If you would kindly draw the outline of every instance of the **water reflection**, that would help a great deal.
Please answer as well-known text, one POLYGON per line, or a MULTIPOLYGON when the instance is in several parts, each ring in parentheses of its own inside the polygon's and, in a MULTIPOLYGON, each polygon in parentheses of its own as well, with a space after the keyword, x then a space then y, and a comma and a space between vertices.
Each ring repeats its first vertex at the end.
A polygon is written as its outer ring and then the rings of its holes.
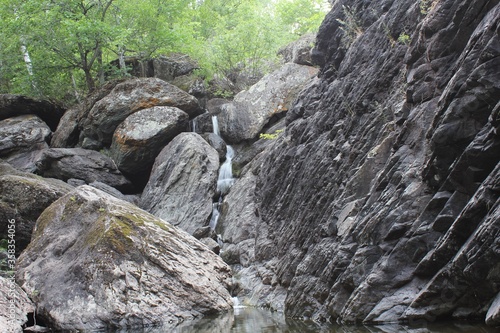
POLYGON ((276 313, 261 309, 244 308, 236 308, 233 313, 229 313, 224 315, 212 318, 206 318, 196 321, 185 322, 176 327, 159 327, 137 330, 118 331, 112 333, 314 333, 398 333, 402 332, 413 333, 455 333, 459 332, 476 333, 493 333, 499 331, 495 329, 481 324, 476 325, 457 322, 452 323, 430 324, 422 324, 418 327, 411 327, 400 325, 358 326, 321 325, 311 322, 307 322, 286 318, 281 314, 276 313))

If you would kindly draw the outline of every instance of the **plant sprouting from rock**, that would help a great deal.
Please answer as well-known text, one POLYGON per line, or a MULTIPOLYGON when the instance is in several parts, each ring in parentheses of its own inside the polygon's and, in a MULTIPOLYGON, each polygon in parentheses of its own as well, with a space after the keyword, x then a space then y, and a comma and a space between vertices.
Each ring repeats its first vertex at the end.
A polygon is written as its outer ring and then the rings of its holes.
POLYGON ((276 139, 279 135, 279 134, 283 132, 283 130, 281 129, 279 130, 277 130, 273 133, 261 133, 259 136, 261 139, 270 140, 276 139))
POLYGON ((411 38, 410 37, 406 32, 402 32, 399 36, 398 38, 398 42, 402 44, 409 44, 411 38))
POLYGON ((335 19, 340 24, 340 28, 344 33, 343 39, 343 43, 345 47, 349 47, 363 32, 362 26, 355 10, 348 6, 343 5, 342 7, 343 9, 344 19, 335 19))
POLYGON ((436 0, 420 0, 419 6, 420 8, 420 13, 423 15, 427 15, 429 11, 430 11, 433 9, 437 2, 436 0))

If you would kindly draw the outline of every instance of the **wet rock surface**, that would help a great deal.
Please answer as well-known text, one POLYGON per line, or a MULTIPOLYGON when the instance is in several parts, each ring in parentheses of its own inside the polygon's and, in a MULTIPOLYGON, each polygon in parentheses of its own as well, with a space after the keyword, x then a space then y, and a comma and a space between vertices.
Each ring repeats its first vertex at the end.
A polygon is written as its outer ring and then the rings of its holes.
POLYGON ((205 246, 186 233, 127 202, 119 200, 90 186, 81 186, 53 203, 38 219, 33 240, 27 249, 18 260, 16 278, 22 288, 32 295, 37 305, 37 313, 56 329, 81 330, 95 330, 109 328, 141 327, 157 323, 178 323, 183 320, 229 310, 233 304, 228 291, 231 281, 230 269, 222 260, 205 246))

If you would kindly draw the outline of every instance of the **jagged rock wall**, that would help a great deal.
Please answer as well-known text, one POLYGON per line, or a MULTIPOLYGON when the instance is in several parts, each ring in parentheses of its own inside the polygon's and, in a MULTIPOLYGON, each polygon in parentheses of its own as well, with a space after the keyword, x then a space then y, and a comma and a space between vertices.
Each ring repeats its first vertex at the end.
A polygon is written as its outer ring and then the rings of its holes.
MULTIPOLYGON (((287 130, 244 171, 256 176, 253 195, 245 194, 243 199, 255 205, 255 221, 248 230, 255 235, 250 260, 235 259, 243 273, 253 267, 262 285, 268 286, 263 295, 246 294, 250 302, 277 307, 272 300, 273 291, 286 289, 285 311, 290 315, 342 321, 385 322, 403 320, 431 320, 444 317, 485 319, 486 313, 500 289, 498 240, 500 231, 498 162, 500 157, 499 119, 500 67, 498 25, 500 18, 500 1, 482 0, 398 1, 390 0, 373 2, 338 0, 323 23, 312 56, 322 66, 318 79, 303 91, 287 116, 287 130)), ((225 214, 221 228, 230 224, 244 225, 234 212, 225 214)), ((226 199, 226 211, 242 205, 226 199)), ((498 318, 497 307, 488 313, 488 318, 498 318)), ((490 320, 488 324, 499 325, 498 321, 490 320)))

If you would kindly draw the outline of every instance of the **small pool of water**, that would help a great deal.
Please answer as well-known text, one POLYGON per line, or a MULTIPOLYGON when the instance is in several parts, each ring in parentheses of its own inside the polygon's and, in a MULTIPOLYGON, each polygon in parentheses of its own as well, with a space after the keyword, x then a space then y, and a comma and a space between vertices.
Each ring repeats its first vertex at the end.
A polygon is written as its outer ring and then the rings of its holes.
POLYGON ((234 313, 229 313, 224 315, 211 318, 204 318, 197 321, 185 322, 178 326, 173 328, 161 327, 150 328, 141 330, 130 330, 114 332, 112 333, 210 333, 328 333, 398 333, 402 332, 411 333, 455 333, 459 332, 468 333, 499 333, 498 329, 492 328, 482 324, 471 324, 460 322, 451 322, 435 324, 429 323, 422 323, 418 326, 414 327, 399 325, 355 326, 326 325, 321 325, 311 322, 306 322, 287 318, 281 314, 261 309, 246 307, 235 308, 234 313))

